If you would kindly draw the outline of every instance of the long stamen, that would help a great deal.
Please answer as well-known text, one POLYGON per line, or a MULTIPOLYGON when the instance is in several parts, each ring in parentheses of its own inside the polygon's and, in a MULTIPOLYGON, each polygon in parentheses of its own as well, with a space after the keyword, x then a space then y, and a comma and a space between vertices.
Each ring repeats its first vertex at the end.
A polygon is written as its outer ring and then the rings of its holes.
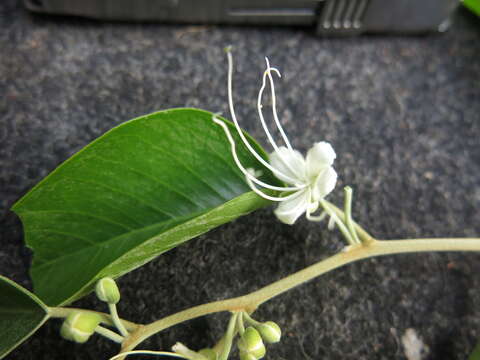
POLYGON ((222 121, 213 116, 212 119, 215 123, 221 126, 225 133, 231 145, 231 149, 232 155, 237 166, 246 177, 248 181, 249 180, 256 183, 261 186, 272 190, 281 191, 297 191, 303 189, 308 185, 304 184, 299 186, 289 187, 280 187, 271 185, 264 182, 258 179, 247 171, 244 167, 240 161, 236 152, 236 147, 235 142, 226 124, 222 121))
POLYGON ((280 175, 286 179, 293 184, 299 181, 283 173, 277 169, 273 167, 258 154, 252 147, 248 141, 245 137, 240 127, 236 118, 233 103, 232 87, 233 69, 233 60, 230 51, 227 51, 228 65, 228 99, 230 112, 237 131, 240 137, 247 148, 257 160, 274 173, 280 175))
MULTIPOLYGON (((294 213, 298 211, 299 208, 304 208, 305 206, 305 204, 303 203, 298 203, 294 208, 287 211, 282 212, 283 215, 288 214, 294 213)), ((307 198, 310 197, 310 190, 308 189, 305 190, 297 193, 299 195, 303 195, 305 192, 306 190, 308 193, 307 198)), ((305 210, 308 210, 308 206, 307 206, 305 210)))
POLYGON ((272 201, 281 202, 295 198, 303 194, 304 190, 295 192, 295 193, 289 195, 284 197, 276 197, 266 194, 256 187, 251 180, 247 177, 246 181, 252 190, 253 191, 261 197, 272 201))
POLYGON ((174 357, 178 358, 185 359, 189 360, 190 358, 187 357, 180 354, 170 352, 162 351, 139 350, 138 350, 133 351, 123 352, 112 357, 108 360, 114 360, 118 358, 123 357, 130 355, 147 355, 166 356, 174 357))
POLYGON ((279 120, 278 115, 276 109, 276 98, 273 78, 270 70, 275 70, 275 71, 280 78, 281 76, 280 72, 276 69, 275 68, 271 68, 269 62, 268 58, 267 57, 265 58, 267 65, 267 69, 268 73, 267 74, 269 78, 271 90, 272 102, 272 111, 275 122, 280 133, 285 143, 291 152, 293 149, 287 137, 279 120))
POLYGON ((270 67, 267 59, 267 68, 264 73, 262 80, 262 85, 259 91, 257 101, 257 108, 260 120, 263 128, 266 134, 268 139, 275 151, 278 155, 282 163, 294 174, 297 172, 293 169, 289 162, 285 160, 282 156, 280 156, 281 153, 272 136, 265 121, 262 110, 263 106, 261 101, 266 84, 266 78, 269 74, 270 71, 275 71, 279 77, 281 76, 280 72, 275 68, 270 67))
POLYGON ((322 221, 326 218, 327 214, 325 211, 321 212, 320 215, 316 216, 311 214, 312 213, 308 210, 307 209, 306 217, 308 220, 316 222, 320 222, 322 221))
POLYGON ((266 84, 266 78, 268 75, 269 68, 263 72, 262 85, 259 91, 257 101, 257 108, 260 120, 263 128, 271 145, 278 154, 279 150, 279 149, 274 140, 266 124, 263 114, 262 107, 263 109, 262 100, 263 92, 265 88, 266 84))

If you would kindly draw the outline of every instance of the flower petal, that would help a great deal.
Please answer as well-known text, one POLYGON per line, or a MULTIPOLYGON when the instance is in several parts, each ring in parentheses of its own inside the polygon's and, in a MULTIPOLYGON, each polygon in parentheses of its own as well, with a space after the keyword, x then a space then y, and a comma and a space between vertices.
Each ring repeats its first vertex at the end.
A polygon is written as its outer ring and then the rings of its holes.
POLYGON ((332 165, 336 157, 336 153, 330 143, 326 142, 319 142, 314 144, 307 154, 306 159, 307 176, 312 180, 317 177, 320 172, 326 167, 332 165))
POLYGON ((329 166, 329 167, 321 171, 318 175, 312 187, 312 197, 314 201, 318 201, 323 198, 331 192, 335 187, 337 179, 337 174, 333 167, 329 166))
POLYGON ((280 172, 275 174, 276 177, 288 184, 293 184, 297 185, 305 182, 306 170, 306 165, 305 160, 301 154, 301 153, 295 150, 292 151, 281 145, 278 152, 276 151, 272 152, 269 157, 270 162, 271 166, 278 170, 280 172), (296 183, 291 180, 297 180, 297 183, 296 183))
POLYGON ((278 219, 284 223, 291 225, 304 213, 309 205, 309 191, 299 191, 297 196, 285 201, 281 202, 274 212, 278 219))

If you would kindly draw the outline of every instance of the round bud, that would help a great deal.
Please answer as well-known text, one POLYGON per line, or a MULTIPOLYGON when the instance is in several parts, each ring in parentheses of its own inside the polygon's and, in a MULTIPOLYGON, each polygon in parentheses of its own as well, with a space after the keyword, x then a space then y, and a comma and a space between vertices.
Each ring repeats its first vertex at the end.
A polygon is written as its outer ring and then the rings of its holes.
POLYGON ((82 343, 86 342, 89 338, 95 331, 96 327, 100 324, 101 320, 101 316, 97 314, 93 313, 77 311, 69 314, 63 323, 60 332, 62 337, 68 340, 74 341, 78 343, 82 343))
POLYGON ((115 304, 119 302, 120 298, 120 293, 115 281, 111 277, 106 277, 101 279, 97 282, 96 289, 96 294, 99 299, 110 304, 115 304))
POLYGON ((279 326, 274 322, 270 321, 268 321, 261 324, 256 327, 264 341, 268 343, 276 343, 280 341, 281 335, 281 330, 279 326))
POLYGON ((209 348, 203 348, 205 349, 201 349, 198 353, 205 357, 206 359, 211 360, 217 360, 218 356, 218 355, 213 349, 209 348))
POLYGON ((245 332, 243 333, 238 341, 237 345, 241 353, 247 353, 244 355, 246 360, 247 359, 246 355, 253 355, 255 359, 260 359, 265 356, 266 350, 261 337, 259 333, 255 328, 250 326, 246 328, 245 332))
POLYGON ((249 353, 241 351, 240 352, 240 360, 257 360, 257 358, 253 355, 249 353))

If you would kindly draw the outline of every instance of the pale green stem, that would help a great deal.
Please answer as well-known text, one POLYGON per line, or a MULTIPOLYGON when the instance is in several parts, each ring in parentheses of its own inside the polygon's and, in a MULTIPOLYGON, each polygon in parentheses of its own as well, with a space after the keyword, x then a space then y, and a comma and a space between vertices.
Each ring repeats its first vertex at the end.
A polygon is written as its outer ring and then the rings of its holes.
MULTIPOLYGON (((49 307, 48 310, 49 317, 54 318, 65 318, 72 312, 79 312, 77 311, 83 312, 94 313, 100 315, 102 319, 101 322, 106 325, 115 326, 111 315, 100 312, 76 308, 53 307, 49 307)), ((120 319, 125 328, 132 332, 138 329, 141 325, 126 320, 120 319)))
POLYGON ((225 340, 225 336, 222 336, 220 339, 212 348, 216 353, 220 353, 223 348, 224 344, 223 346, 225 340))
MULTIPOLYGON (((376 240, 370 234, 354 221, 352 221, 352 223, 356 231, 356 233, 359 238, 363 243, 367 243, 371 241, 376 240)), ((330 202, 326 200, 322 200, 324 202, 330 206, 330 208, 334 210, 334 211, 340 219, 341 220, 346 221, 344 212, 336 206, 330 202)))
POLYGON ((112 303, 109 303, 108 305, 112 319, 115 325, 119 331, 123 336, 128 336, 129 332, 127 330, 120 319, 117 311, 116 304, 112 303))
POLYGON ((235 313, 231 316, 225 336, 223 344, 223 348, 221 353, 219 357, 219 360, 227 360, 230 352, 233 340, 233 338, 235 335, 235 327, 237 319, 239 315, 239 313, 235 313))
POLYGON ((261 324, 261 323, 253 319, 247 312, 243 312, 243 315, 245 319, 247 322, 248 323, 254 326, 262 325, 261 324))
POLYGON ((325 212, 332 218, 347 241, 350 245, 355 245, 356 243, 345 224, 340 219, 336 213, 331 207, 329 203, 321 199, 320 203, 322 206, 325 212))
POLYGON ((355 243, 359 244, 361 242, 358 237, 353 221, 351 213, 352 207, 352 195, 353 191, 351 187, 347 186, 344 189, 344 193, 345 199, 344 212, 345 222, 350 233, 355 243))
POLYGON ((330 257, 249 294, 238 297, 196 306, 169 316, 139 328, 124 341, 122 351, 130 351, 140 343, 151 336, 165 329, 188 320, 213 313, 225 311, 246 311, 250 313, 263 303, 287 291, 312 279, 330 271, 356 261, 367 258, 386 255, 406 253, 443 251, 480 251, 480 238, 465 238, 396 240, 382 241, 374 239, 364 232, 359 235, 368 242, 347 247, 344 251, 330 257))
POLYGON ((99 325, 95 328, 95 332, 113 341, 118 343, 122 343, 124 341, 124 337, 120 335, 109 329, 103 327, 99 325))
POLYGON ((245 332, 245 328, 244 324, 243 317, 244 312, 240 312, 238 315, 237 320, 237 326, 238 332, 240 336, 245 332))

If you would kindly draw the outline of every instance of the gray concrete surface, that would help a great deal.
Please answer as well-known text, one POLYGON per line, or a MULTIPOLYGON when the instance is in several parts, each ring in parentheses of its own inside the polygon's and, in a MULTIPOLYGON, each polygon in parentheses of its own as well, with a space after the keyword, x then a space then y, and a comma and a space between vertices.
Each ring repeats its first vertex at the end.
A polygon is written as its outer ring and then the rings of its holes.
MULTIPOLYGON (((112 127, 128 119, 157 110, 190 105, 226 114, 226 60, 221 49, 228 44, 235 46, 235 94, 238 114, 246 128, 261 140, 261 133, 254 106, 265 54, 283 71, 283 80, 278 82, 279 112, 294 145, 304 152, 314 141, 329 140, 339 155, 335 166, 341 178, 332 200, 340 202, 342 185, 350 184, 356 191, 354 209, 357 220, 379 238, 478 236, 480 204, 480 20, 463 11, 456 15, 452 30, 442 35, 418 37, 368 37, 321 40, 302 28, 207 27, 124 24, 104 24, 78 19, 33 16, 25 12, 17 0, 3 0, 0 9, 0 273, 30 288, 27 270, 32 255, 23 245, 21 223, 8 209, 23 194, 69 156, 112 127)), ((407 359, 400 338, 412 327, 429 350, 424 359, 464 359, 480 337, 480 258, 479 254, 452 253, 403 255, 363 261, 335 271, 261 306, 256 317, 279 322, 285 334, 281 343, 270 348, 267 359, 407 359)), ((294 226, 281 225, 267 208, 226 225, 189 242, 118 280, 124 295, 119 308, 123 317, 144 323, 196 304, 246 293, 338 251, 342 245, 338 232, 328 232, 323 224, 312 224, 302 220, 294 226)), ((100 338, 83 345, 72 344, 58 337, 59 321, 51 321, 7 359, 108 359, 118 348, 100 338)), ((196 349, 211 344, 226 324, 225 314, 199 319, 171 329, 145 343, 149 349, 166 349, 179 340, 196 349)), ((92 296, 80 301, 77 306, 103 308, 92 296)))

